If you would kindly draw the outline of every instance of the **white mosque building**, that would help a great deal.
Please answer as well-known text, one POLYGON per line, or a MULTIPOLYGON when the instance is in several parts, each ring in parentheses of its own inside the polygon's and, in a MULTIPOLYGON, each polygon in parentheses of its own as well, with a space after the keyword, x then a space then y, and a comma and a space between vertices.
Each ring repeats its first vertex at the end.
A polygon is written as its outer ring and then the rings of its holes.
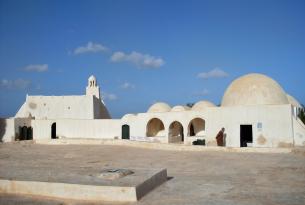
POLYGON ((269 77, 261 74, 248 74, 233 81, 226 90, 223 96, 221 105, 217 106, 207 101, 198 101, 192 108, 179 105, 172 107, 163 102, 154 103, 145 113, 127 114, 120 119, 112 119, 101 97, 95 76, 91 76, 88 80, 88 85, 86 89, 86 95, 76 96, 27 96, 25 102, 14 117, 1 120, 0 140, 6 142, 31 139, 36 140, 45 139, 55 140, 62 138, 110 139, 143 141, 161 143, 173 143, 189 145, 199 144, 207 146, 217 146, 216 136, 222 128, 225 128, 224 137, 224 146, 229 147, 282 147, 305 146, 305 126, 298 117, 298 110, 301 106, 296 99, 287 94, 278 83, 269 77))

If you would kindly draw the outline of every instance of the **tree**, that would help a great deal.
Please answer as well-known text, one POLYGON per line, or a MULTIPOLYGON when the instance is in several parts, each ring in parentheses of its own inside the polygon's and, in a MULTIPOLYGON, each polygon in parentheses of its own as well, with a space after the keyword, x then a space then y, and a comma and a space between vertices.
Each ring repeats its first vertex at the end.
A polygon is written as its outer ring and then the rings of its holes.
POLYGON ((185 105, 191 108, 193 107, 195 103, 188 103, 185 105))

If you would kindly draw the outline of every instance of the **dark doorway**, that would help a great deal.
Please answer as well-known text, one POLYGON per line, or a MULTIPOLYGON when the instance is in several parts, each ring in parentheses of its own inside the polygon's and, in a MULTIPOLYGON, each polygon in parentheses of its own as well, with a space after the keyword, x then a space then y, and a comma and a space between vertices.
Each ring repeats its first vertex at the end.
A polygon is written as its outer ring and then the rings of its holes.
POLYGON ((253 141, 252 125, 240 125, 240 147, 247 147, 247 143, 252 143, 253 141))
POLYGON ((27 130, 27 138, 25 139, 29 140, 32 140, 33 138, 33 131, 32 127, 28 127, 27 130))
POLYGON ((122 128, 122 139, 130 139, 130 129, 129 125, 123 125, 122 128))
POLYGON ((190 136, 195 136, 195 133, 193 124, 191 124, 190 129, 190 136))
POLYGON ((19 140, 26 140, 27 138, 27 127, 25 126, 21 127, 19 129, 20 136, 19 134, 19 140))
POLYGON ((56 123, 53 123, 51 126, 51 139, 56 139, 57 138, 56 135, 56 123))
POLYGON ((184 141, 184 134, 183 127, 181 123, 177 121, 175 121, 171 123, 169 127, 169 133, 168 135, 169 139, 169 143, 183 143, 184 141))

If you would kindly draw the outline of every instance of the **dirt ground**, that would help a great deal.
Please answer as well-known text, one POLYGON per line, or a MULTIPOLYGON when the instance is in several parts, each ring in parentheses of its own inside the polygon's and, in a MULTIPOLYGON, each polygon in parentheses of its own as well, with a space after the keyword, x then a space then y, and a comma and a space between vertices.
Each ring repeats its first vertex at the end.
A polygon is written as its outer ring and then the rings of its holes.
MULTIPOLYGON (((305 205, 305 156, 299 153, 280 154, 262 153, 250 153, 210 152, 174 151, 156 150, 121 146, 99 145, 54 145, 20 144, 0 144, 0 178, 8 178, 13 179, 23 177, 32 178, 39 177, 45 180, 53 181, 65 177, 72 181, 74 177, 88 174, 94 171, 106 168, 167 168, 169 180, 152 191, 134 204, 141 205, 155 205, 164 204, 168 205, 197 204, 233 205, 238 204, 272 204, 276 205, 283 204, 305 205)), ((71 201, 64 201, 45 198, 0 194, 0 204, 10 205, 25 204, 46 204, 50 205, 69 204, 92 204, 87 202, 71 201)), ((97 204, 109 204, 104 201, 97 204)))

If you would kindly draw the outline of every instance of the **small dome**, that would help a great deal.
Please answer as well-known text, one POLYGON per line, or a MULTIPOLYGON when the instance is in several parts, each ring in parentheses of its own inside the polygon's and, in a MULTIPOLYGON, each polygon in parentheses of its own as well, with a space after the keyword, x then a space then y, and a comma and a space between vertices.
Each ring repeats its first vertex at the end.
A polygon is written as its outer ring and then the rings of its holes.
POLYGON ((288 94, 286 94, 288 99, 289 103, 298 108, 302 108, 301 104, 292 96, 288 94))
POLYGON ((96 81, 96 77, 93 75, 91 75, 88 79, 88 81, 96 81))
POLYGON ((289 104, 288 100, 284 91, 278 83, 269 77, 265 75, 253 73, 254 74, 249 74, 241 77, 235 80, 230 84, 225 93, 223 97, 221 106, 229 106, 250 105, 262 105, 289 104))
POLYGON ((150 113, 164 112, 168 112, 172 109, 171 108, 167 103, 162 102, 158 102, 156 103, 151 106, 150 107, 147 112, 150 113))
POLYGON ((196 103, 195 103, 191 109, 191 110, 196 111, 204 110, 206 107, 216 107, 216 105, 211 102, 207 101, 200 101, 196 103))
POLYGON ((122 118, 122 120, 128 120, 133 118, 137 115, 133 114, 125 114, 122 118))
POLYGON ((187 106, 176 105, 178 106, 174 106, 171 110, 173 112, 179 112, 189 110, 186 108, 187 106))

